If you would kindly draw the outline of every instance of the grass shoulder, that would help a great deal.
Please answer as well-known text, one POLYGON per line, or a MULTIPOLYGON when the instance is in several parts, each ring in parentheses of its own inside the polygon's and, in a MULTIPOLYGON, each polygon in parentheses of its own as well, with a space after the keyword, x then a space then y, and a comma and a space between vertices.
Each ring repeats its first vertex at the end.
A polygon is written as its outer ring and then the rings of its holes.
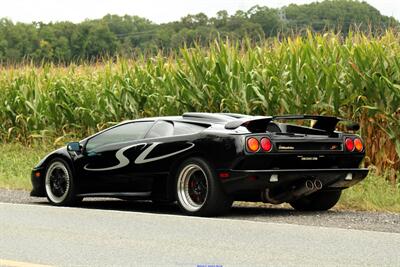
POLYGON ((27 146, 17 143, 6 144, 2 143, 0 146, 0 188, 13 189, 19 189, 30 190, 31 186, 30 177, 32 168, 48 153, 53 149, 53 147, 40 145, 27 146))
POLYGON ((400 213, 400 190, 399 186, 394 186, 387 181, 384 176, 380 176, 376 175, 372 172, 367 178, 360 183, 344 191, 338 204, 336 207, 340 209, 362 210, 373 211, 384 211, 400 213))

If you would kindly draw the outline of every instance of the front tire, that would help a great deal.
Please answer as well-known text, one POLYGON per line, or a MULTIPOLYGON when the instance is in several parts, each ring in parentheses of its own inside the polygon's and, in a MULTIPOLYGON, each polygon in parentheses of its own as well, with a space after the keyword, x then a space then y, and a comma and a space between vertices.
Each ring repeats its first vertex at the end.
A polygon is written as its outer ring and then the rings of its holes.
POLYGON ((229 211, 233 201, 222 189, 220 182, 217 178, 214 171, 208 162, 201 158, 191 158, 187 160, 178 168, 176 182, 176 199, 182 211, 187 215, 200 216, 216 216, 221 215, 229 211))
POLYGON ((62 159, 56 158, 51 161, 48 165, 46 170, 45 181, 45 190, 48 201, 52 204, 58 206, 67 206, 72 205, 79 200, 75 195, 75 186, 72 172, 68 164, 62 159))
POLYGON ((339 200, 341 195, 341 190, 335 191, 318 191, 312 194, 293 201, 289 203, 293 208, 299 211, 324 211, 328 210, 337 204, 339 200))

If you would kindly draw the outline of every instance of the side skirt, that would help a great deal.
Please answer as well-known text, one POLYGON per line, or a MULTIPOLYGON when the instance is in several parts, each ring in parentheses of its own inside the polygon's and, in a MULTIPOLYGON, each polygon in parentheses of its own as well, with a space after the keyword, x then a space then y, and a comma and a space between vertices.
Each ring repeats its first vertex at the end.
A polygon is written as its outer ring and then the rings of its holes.
POLYGON ((122 198, 126 197, 128 198, 132 197, 133 198, 144 198, 149 197, 151 196, 151 192, 101 192, 97 193, 90 193, 78 194, 77 197, 101 197, 122 198))

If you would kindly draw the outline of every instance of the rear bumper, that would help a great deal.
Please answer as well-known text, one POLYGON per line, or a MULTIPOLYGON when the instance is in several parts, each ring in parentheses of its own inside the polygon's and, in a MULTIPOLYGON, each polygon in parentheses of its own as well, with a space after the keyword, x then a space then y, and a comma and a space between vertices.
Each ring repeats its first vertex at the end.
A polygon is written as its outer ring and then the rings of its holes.
POLYGON ((340 189, 347 188, 363 180, 368 174, 369 170, 364 168, 343 168, 339 169, 288 169, 266 170, 229 170, 230 177, 222 182, 226 193, 233 193, 241 191, 254 190, 263 190, 266 188, 271 188, 287 186, 308 179, 320 179, 323 185, 323 189, 332 189, 336 188, 340 189))

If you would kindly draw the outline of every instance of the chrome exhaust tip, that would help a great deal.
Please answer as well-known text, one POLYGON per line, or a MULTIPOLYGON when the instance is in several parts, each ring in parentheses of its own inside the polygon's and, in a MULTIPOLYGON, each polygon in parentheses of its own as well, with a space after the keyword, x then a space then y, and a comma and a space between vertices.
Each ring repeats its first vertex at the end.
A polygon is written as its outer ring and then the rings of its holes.
POLYGON ((313 181, 309 180, 308 179, 305 183, 306 188, 309 190, 313 190, 314 189, 314 185, 313 181))
POLYGON ((323 185, 321 181, 322 180, 317 179, 315 180, 314 181, 314 185, 315 189, 319 190, 322 189, 323 185))

